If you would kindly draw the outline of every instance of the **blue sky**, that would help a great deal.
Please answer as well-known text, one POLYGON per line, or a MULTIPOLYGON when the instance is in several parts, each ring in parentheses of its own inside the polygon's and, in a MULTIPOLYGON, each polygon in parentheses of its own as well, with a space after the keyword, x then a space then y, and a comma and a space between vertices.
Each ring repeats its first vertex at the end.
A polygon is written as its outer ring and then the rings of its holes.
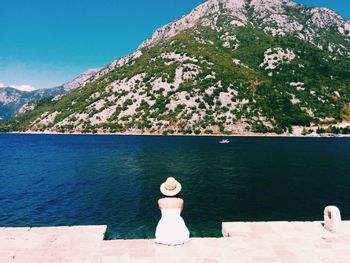
MULTIPOLYGON (((1 11, 0 20, 0 87, 4 83, 8 85, 29 85, 39 88, 49 88, 70 80, 87 69, 104 66, 114 60, 135 50, 142 41, 151 36, 154 30, 178 18, 187 13, 196 6, 204 2, 203 0, 83 0, 1 0, 0 7, 1 11)), ((301 3, 311 6, 326 6, 336 11, 346 18, 350 20, 350 6, 347 0, 296 0, 295 2, 301 3)))

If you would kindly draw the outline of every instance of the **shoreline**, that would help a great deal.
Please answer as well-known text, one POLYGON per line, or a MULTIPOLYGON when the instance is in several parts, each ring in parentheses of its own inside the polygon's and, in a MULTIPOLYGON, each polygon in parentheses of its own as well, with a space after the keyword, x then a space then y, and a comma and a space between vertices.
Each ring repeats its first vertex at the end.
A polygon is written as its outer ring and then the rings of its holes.
POLYGON ((165 134, 146 133, 148 132, 142 133, 133 132, 115 133, 92 133, 70 132, 65 133, 57 132, 46 132, 29 131, 25 132, 0 132, 0 134, 11 134, 34 135, 85 135, 92 136, 90 135, 103 136, 147 136, 170 137, 228 137, 226 138, 235 137, 260 137, 273 138, 277 137, 284 138, 349 138, 350 134, 311 134, 305 135, 291 134, 259 133, 245 132, 247 133, 237 133, 225 135, 225 134, 171 134, 163 135, 165 134))

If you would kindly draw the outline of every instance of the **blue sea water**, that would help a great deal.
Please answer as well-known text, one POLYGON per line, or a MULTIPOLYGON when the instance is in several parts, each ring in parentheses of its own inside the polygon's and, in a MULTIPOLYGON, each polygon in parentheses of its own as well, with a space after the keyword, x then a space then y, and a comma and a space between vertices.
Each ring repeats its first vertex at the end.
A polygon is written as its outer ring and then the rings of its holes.
POLYGON ((192 236, 221 236, 221 222, 228 221, 301 220, 322 220, 324 207, 331 204, 339 206, 344 219, 350 219, 350 138, 230 138, 231 144, 219 144, 220 137, 163 137, 141 136, 51 135, 28 135, 0 134, 0 226, 46 226, 104 224, 108 225, 107 238, 153 238, 156 225, 160 216, 156 201, 161 197, 159 186, 169 176, 174 176, 182 183, 183 189, 181 194, 185 202, 183 217, 190 230, 192 236))

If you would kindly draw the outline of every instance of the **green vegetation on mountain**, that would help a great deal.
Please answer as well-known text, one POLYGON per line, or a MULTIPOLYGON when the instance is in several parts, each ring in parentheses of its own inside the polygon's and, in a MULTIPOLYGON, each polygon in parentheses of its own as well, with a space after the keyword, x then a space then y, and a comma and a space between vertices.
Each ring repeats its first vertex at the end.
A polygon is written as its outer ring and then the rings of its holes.
MULTIPOLYGON (((274 36, 266 31, 267 26, 272 27, 272 23, 263 27, 260 20, 254 19, 252 10, 248 9, 249 22, 242 26, 232 26, 238 18, 231 15, 228 10, 224 9, 218 13, 210 14, 201 20, 212 21, 210 25, 199 22, 194 26, 150 46, 141 49, 142 55, 129 59, 125 65, 115 67, 86 85, 82 88, 74 90, 56 101, 47 100, 39 101, 34 110, 21 114, 16 118, 0 126, 0 131, 17 131, 100 132, 145 132, 163 134, 211 134, 216 133, 227 134, 246 131, 263 133, 272 132, 276 133, 293 132, 294 127, 304 127, 303 134, 307 134, 318 128, 319 133, 332 131, 348 133, 348 129, 334 126, 350 119, 350 40, 338 32, 336 28, 314 29, 317 33, 313 40, 303 40, 298 32, 289 32, 274 36)), ((301 22, 305 28, 313 28, 307 23, 308 17, 299 13, 301 6, 294 7, 286 6, 290 15, 301 22)))

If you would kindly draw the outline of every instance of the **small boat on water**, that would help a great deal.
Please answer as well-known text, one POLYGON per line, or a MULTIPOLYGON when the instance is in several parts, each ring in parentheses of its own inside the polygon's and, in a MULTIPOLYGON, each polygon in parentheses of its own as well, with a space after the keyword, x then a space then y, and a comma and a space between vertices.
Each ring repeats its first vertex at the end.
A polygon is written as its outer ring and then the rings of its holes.
POLYGON ((226 144, 230 143, 230 141, 226 139, 221 140, 219 143, 222 144, 226 144))

